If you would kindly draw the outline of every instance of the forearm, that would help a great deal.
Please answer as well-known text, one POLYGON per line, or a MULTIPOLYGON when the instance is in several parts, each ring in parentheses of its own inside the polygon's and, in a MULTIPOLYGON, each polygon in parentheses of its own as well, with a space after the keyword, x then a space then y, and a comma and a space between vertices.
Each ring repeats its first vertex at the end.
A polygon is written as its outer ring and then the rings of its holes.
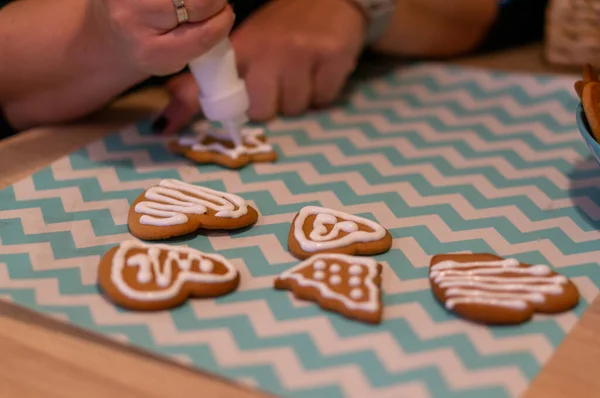
POLYGON ((373 46, 373 50, 392 55, 433 58, 454 56, 463 54, 475 49, 484 38, 488 30, 494 21, 498 10, 497 0, 397 0, 397 7, 387 30, 373 46))
POLYGON ((94 17, 92 8, 93 0, 19 0, 0 10, 0 105, 11 124, 20 129, 42 124, 64 121, 82 116, 101 107, 126 88, 144 79, 143 75, 128 68, 122 58, 116 54, 107 27, 94 17))

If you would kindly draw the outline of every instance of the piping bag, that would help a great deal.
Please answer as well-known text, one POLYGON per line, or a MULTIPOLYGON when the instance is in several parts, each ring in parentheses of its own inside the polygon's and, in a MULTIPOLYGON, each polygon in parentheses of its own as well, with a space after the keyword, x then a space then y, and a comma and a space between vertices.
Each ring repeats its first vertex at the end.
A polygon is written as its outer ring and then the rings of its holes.
POLYGON ((242 144, 241 129, 249 120, 247 113, 250 103, 249 97, 245 83, 238 75, 235 54, 229 38, 226 38, 206 53, 190 62, 188 66, 200 90, 199 100, 204 116, 212 122, 219 122, 230 137, 236 147, 242 144))

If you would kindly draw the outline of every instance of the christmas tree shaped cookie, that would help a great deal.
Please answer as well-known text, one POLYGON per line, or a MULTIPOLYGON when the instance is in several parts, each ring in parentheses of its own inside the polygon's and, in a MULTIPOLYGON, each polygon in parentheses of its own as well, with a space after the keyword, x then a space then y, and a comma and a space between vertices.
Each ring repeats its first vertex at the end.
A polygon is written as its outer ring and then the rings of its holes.
POLYGON ((368 323, 377 324, 381 322, 383 309, 380 290, 382 266, 375 260, 371 258, 350 256, 349 255, 328 253, 316 255, 279 275, 274 282, 274 288, 291 291, 296 298, 316 302, 321 308, 338 313, 348 318, 368 323))

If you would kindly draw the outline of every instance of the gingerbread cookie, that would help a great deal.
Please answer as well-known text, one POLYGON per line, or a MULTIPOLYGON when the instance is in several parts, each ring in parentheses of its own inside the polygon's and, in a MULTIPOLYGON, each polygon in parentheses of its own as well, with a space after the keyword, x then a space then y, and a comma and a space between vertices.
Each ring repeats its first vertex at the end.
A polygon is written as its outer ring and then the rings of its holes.
POLYGON ((274 288, 291 291, 296 298, 316 302, 321 308, 338 313, 348 318, 374 324, 381 323, 383 309, 380 290, 382 266, 373 259, 362 257, 356 257, 340 254, 318 254, 283 273, 275 279, 274 288))
POLYGON ((599 80, 598 76, 592 65, 588 64, 584 64, 582 74, 582 80, 576 81, 574 85, 575 90, 580 99, 582 98, 583 94, 583 90, 586 85, 591 82, 598 82, 599 80))
POLYGON ((267 140, 262 129, 246 127, 242 129, 241 145, 234 145, 228 135, 222 131, 213 129, 204 129, 197 136, 191 137, 183 137, 171 143, 169 148, 174 152, 180 154, 194 162, 203 164, 210 163, 218 164, 224 167, 236 169, 246 166, 250 163, 265 162, 274 162, 277 158, 277 154, 267 140))
POLYGON ((486 324, 517 324, 527 321, 536 313, 552 314, 566 311, 578 304, 579 294, 575 285, 564 276, 553 271, 546 265, 532 265, 521 263, 513 258, 506 259, 490 254, 445 254, 434 256, 431 261, 429 276, 434 296, 449 310, 466 319, 486 324))
POLYGON ((590 130, 590 132, 593 136, 595 140, 600 142, 600 83, 596 82, 590 82, 592 83, 587 83, 583 89, 582 98, 582 104, 590 130))
POLYGON ((216 229, 229 230, 242 228, 254 224, 258 218, 258 213, 239 196, 171 179, 164 179, 156 186, 151 187, 139 196, 132 205, 129 212, 128 221, 130 232, 138 238, 146 240, 158 240, 187 234, 200 229, 216 229))
POLYGON ((292 254, 301 259, 305 259, 317 253, 338 253, 352 255, 373 255, 383 253, 389 250, 392 245, 392 238, 388 231, 377 223, 365 218, 326 208, 313 206, 308 206, 301 209, 299 213, 293 219, 288 239, 288 248, 292 254))
POLYGON ((103 293, 112 301, 121 307, 133 310, 146 311, 169 309, 183 304, 190 298, 204 298, 221 296, 237 290, 240 278, 236 268, 222 256, 214 254, 206 254, 192 248, 155 244, 147 244, 134 240, 124 242, 108 251, 101 260, 98 270, 98 280, 103 293))

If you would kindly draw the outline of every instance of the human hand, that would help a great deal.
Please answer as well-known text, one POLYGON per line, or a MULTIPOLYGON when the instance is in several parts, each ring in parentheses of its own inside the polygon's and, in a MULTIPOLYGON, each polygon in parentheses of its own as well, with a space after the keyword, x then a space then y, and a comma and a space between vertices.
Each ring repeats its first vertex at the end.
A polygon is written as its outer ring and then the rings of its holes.
POLYGON ((111 38, 118 57, 122 57, 125 67, 149 75, 166 75, 175 73, 183 69, 189 61, 203 54, 228 35, 233 25, 234 15, 226 0, 186 0, 185 5, 188 15, 188 23, 178 25, 175 6, 172 0, 103 0, 93 2, 95 22, 102 26, 111 38))
MULTIPOLYGON (((311 106, 325 106, 335 100, 353 69, 364 44, 366 21, 361 11, 348 0, 273 0, 252 16, 233 32, 231 39, 235 50, 240 74, 245 79, 251 102, 249 117, 255 121, 265 121, 281 113, 285 115, 296 115, 305 111, 311 106)), ((167 88, 171 95, 171 102, 155 124, 155 129, 166 134, 174 133, 190 122, 199 109, 198 88, 190 74, 181 74, 168 83, 167 88)))

